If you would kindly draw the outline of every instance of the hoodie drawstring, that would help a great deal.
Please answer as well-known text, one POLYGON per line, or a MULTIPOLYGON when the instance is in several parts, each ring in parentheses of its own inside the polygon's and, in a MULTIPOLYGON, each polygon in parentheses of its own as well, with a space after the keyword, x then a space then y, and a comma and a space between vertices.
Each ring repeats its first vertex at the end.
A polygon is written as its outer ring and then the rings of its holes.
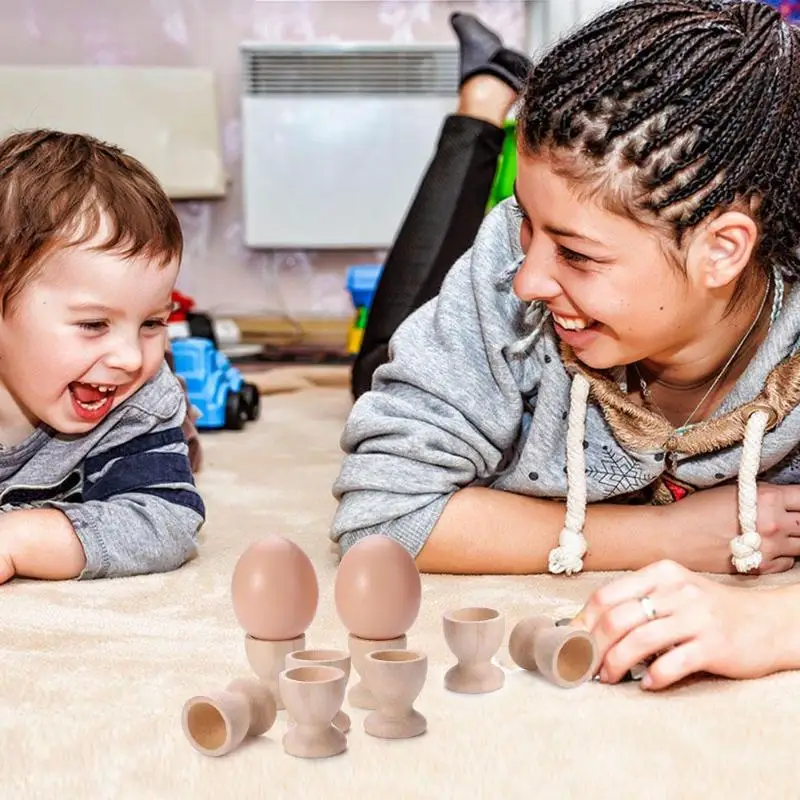
POLYGON ((756 569, 760 566, 762 559, 760 548, 762 540, 757 531, 757 506, 758 476, 763 440, 770 417, 766 411, 757 411, 750 416, 747 422, 738 479, 738 515, 741 534, 733 539, 730 544, 733 564, 739 573, 746 573, 756 569))
MULTIPOLYGON (((567 490, 565 523, 559 537, 559 545, 549 553, 549 571, 554 574, 575 574, 583 570, 583 558, 589 548, 583 532, 586 516, 587 490, 584 442, 590 383, 584 375, 576 373, 571 386, 566 446, 567 490)), ((766 411, 756 411, 747 420, 738 480, 738 518, 741 533, 730 542, 732 561, 738 573, 747 573, 758 568, 762 562, 761 538, 757 531, 757 504, 758 476, 763 439, 771 417, 766 411)))
POLYGON ((586 482, 584 437, 590 385, 586 377, 579 373, 574 376, 570 394, 570 408, 568 418, 566 459, 568 492, 567 493, 565 525, 559 537, 559 545, 549 553, 549 569, 551 573, 571 575, 581 571, 583 567, 583 557, 587 551, 587 544, 583 532, 585 522, 587 487, 586 482))

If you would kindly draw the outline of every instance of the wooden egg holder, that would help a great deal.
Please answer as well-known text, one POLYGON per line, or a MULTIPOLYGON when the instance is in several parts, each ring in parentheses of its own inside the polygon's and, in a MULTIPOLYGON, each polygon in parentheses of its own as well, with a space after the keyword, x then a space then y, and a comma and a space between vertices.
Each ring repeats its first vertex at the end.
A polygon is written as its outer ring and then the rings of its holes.
MULTIPOLYGON (((247 739, 261 736, 272 728, 280 710, 286 710, 286 727, 282 742, 286 754, 302 758, 323 758, 345 753, 352 719, 343 710, 351 668, 360 678, 347 695, 350 706, 370 711, 362 723, 367 735, 387 739, 407 739, 426 733, 428 721, 413 707, 427 679, 428 661, 426 654, 409 648, 406 633, 418 616, 421 599, 421 580, 412 556, 394 540, 380 535, 367 536, 351 548, 339 564, 334 594, 338 616, 348 633, 348 650, 308 649, 305 637, 317 611, 318 583, 309 557, 295 544, 274 534, 251 546, 237 562, 232 581, 232 600, 235 614, 245 633, 245 655, 256 678, 234 680, 224 690, 191 698, 183 705, 182 731, 197 751, 212 758, 228 754, 247 739), (393 599, 395 603, 365 603, 364 584, 372 583, 383 600, 393 599)), ((536 672, 558 687, 572 688, 590 679, 598 669, 597 646, 588 632, 543 616, 533 616, 518 622, 507 643, 512 660, 525 671, 536 672)), ((505 672, 493 662, 505 636, 505 617, 499 610, 482 607, 465 607, 442 615, 443 635, 457 662, 445 674, 444 686, 452 692, 476 694, 496 691, 505 685, 505 672)))
MULTIPOLYGON (((362 640, 351 633, 348 637, 348 650, 307 649, 305 634, 288 642, 267 642, 245 637, 247 659, 258 679, 238 679, 223 691, 190 698, 183 707, 183 732, 196 751, 211 757, 228 754, 248 738, 261 736, 272 728, 281 708, 288 713, 282 747, 288 755, 304 758, 324 758, 346 752, 351 720, 343 709, 351 667, 360 677, 347 696, 350 706, 371 711, 361 723, 367 735, 388 740, 417 737, 427 731, 427 719, 413 707, 427 678, 428 660, 424 653, 408 648, 406 635, 389 640, 362 640)), ((584 630, 542 615, 528 617, 517 623, 510 635, 507 648, 512 661, 524 671, 534 672, 557 687, 574 688, 591 679, 598 668, 598 651, 592 635, 584 630)), ((444 686, 451 692, 473 694, 493 692, 505 686, 505 672, 493 662, 505 636, 505 617, 499 610, 481 607, 466 607, 442 615, 444 639, 457 662, 445 673, 444 686)))

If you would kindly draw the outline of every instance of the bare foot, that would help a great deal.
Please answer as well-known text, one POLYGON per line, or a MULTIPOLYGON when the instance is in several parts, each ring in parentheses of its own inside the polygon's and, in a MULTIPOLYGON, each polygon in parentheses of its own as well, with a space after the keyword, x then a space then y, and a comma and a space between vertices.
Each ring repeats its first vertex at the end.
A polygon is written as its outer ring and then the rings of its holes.
POLYGON ((484 120, 496 125, 502 127, 509 112, 519 97, 517 92, 501 79, 488 74, 479 74, 468 79, 461 88, 459 98, 458 114, 484 120))

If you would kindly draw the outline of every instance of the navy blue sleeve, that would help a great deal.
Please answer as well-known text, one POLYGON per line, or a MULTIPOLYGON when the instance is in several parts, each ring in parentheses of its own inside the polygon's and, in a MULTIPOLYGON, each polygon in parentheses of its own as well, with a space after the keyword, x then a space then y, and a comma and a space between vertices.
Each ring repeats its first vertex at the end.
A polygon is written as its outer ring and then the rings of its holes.
POLYGON ((194 510, 199 515, 205 519, 205 508, 202 500, 196 489, 188 457, 184 435, 180 428, 172 428, 141 436, 87 459, 85 463, 85 476, 84 497, 85 501, 106 500, 114 496, 134 492, 156 496, 168 502, 194 510))
POLYGON ((81 578, 116 577, 172 571, 195 555, 198 533, 205 519, 205 506, 196 488, 189 461, 187 444, 181 428, 173 421, 169 426, 149 431, 86 458, 83 465, 84 481, 82 502, 51 503, 67 515, 85 550, 87 563, 81 578))

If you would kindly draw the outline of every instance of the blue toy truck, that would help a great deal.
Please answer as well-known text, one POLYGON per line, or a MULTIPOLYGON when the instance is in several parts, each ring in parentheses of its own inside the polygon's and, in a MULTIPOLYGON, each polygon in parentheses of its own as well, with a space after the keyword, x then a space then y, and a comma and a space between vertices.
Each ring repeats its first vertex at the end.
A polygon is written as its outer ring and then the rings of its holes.
POLYGON ((256 386, 245 381, 240 370, 233 366, 225 354, 216 349, 212 341, 204 338, 190 337, 171 341, 173 370, 185 381, 190 401, 202 415, 195 422, 197 429, 242 429, 247 421, 257 420, 260 412, 260 396, 256 386))

